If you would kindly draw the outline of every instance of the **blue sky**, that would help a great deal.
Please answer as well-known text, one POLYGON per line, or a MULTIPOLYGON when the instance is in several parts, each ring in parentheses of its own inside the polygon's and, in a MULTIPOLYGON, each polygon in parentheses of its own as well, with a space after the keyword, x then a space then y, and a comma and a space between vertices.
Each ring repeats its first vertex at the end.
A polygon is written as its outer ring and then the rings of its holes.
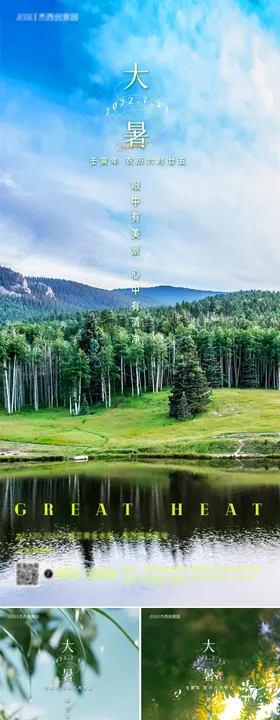
POLYGON ((30 0, 24 3, 12 0, 2 13, 1 32, 0 155, 0 227, 1 263, 28 275, 62 277, 109 289, 130 286, 133 261, 130 252, 131 180, 141 179, 141 256, 137 261, 142 285, 169 284, 220 290, 259 288, 280 289, 279 231, 280 221, 279 184, 280 146, 280 6, 278 0, 174 0, 113 1, 96 4, 88 0, 30 0), (124 137, 129 119, 145 120, 153 144, 142 151, 146 157, 186 157, 187 167, 155 166, 131 167, 124 164, 128 153, 119 153, 120 165, 90 167, 89 157, 116 156, 116 142, 124 137), (133 105, 125 105, 126 113, 114 121, 115 87, 129 77, 123 73, 135 64, 149 71, 148 100, 161 102, 152 115, 142 116, 141 87, 133 85, 133 105), (18 21, 19 13, 78 13, 78 21, 18 21))
MULTIPOLYGON (((84 684, 92 687, 92 691, 85 691, 81 697, 71 692, 71 701, 73 708, 71 715, 71 720, 109 720, 138 720, 139 714, 139 653, 118 630, 104 617, 96 614, 97 630, 97 636, 92 647, 100 666, 100 676, 87 669, 84 684)), ((53 684, 54 676, 54 671, 50 657, 47 653, 42 652, 32 682, 32 703, 26 702, 5 690, 1 687, 1 703, 9 714, 18 710, 18 717, 22 720, 50 720, 61 720, 65 714, 65 708, 64 699, 66 694, 63 690, 47 691, 43 689, 53 684)), ((139 642, 139 620, 138 609, 131 608, 123 609, 111 609, 105 609, 126 631, 135 641, 139 642)), ((21 660, 18 650, 13 650, 12 662, 22 668, 21 660)), ((23 674, 20 680, 28 693, 28 682, 23 674)))

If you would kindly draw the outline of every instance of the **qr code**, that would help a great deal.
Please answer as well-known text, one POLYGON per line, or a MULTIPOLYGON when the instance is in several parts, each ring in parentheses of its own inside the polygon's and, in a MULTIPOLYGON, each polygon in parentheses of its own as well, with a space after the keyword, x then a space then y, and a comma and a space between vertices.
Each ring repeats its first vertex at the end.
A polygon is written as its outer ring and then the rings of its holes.
POLYGON ((39 562, 16 562, 16 584, 25 586, 32 585, 39 585, 39 562))

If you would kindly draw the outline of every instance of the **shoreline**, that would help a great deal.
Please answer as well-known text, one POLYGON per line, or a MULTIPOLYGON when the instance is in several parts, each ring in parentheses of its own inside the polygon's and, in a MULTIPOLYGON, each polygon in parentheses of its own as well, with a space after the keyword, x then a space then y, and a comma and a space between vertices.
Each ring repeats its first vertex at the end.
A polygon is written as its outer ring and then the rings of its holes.
MULTIPOLYGON (((143 450, 132 450, 126 449, 114 451, 113 449, 104 453, 92 453, 88 450, 85 451, 89 461, 81 461, 75 460, 75 456, 67 452, 62 454, 46 453, 40 454, 40 445, 38 445, 38 455, 35 451, 31 453, 21 451, 14 454, 10 451, 4 451, 0 452, 0 465, 19 463, 55 463, 74 462, 78 465, 82 464, 85 465, 89 462, 113 462, 124 461, 132 465, 136 462, 150 462, 154 460, 172 461, 173 460, 186 460, 202 462, 218 462, 222 461, 226 462, 231 461, 234 467, 240 467, 242 461, 261 461, 266 460, 279 462, 280 469, 280 453, 241 453, 237 455, 236 452, 232 453, 211 453, 175 452, 151 452, 143 450)), ((22 446, 24 443, 18 443, 22 446)))

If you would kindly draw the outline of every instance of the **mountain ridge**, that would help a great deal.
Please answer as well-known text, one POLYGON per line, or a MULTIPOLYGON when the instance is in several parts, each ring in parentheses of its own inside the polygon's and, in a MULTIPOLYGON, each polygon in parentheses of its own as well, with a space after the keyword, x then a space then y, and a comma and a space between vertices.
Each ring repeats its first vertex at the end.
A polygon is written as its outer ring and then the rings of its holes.
MULTIPOLYGON (((170 305, 183 302, 190 302, 199 300, 205 297, 208 297, 220 294, 226 294, 221 291, 202 290, 188 287, 168 285, 159 285, 155 286, 141 288, 146 299, 154 299, 157 305, 170 305)), ((131 293, 131 288, 116 288, 111 292, 118 293, 131 293)))
POLYGON ((92 310, 130 308, 133 299, 139 300, 143 308, 152 307, 174 305, 183 301, 190 302, 218 294, 216 291, 199 290, 186 287, 167 286, 163 285, 146 288, 140 288, 140 292, 135 298, 131 288, 119 288, 112 290, 103 289, 70 280, 40 276, 25 276, 18 272, 0 265, 0 320, 4 317, 8 320, 21 319, 38 315, 46 314, 92 310))

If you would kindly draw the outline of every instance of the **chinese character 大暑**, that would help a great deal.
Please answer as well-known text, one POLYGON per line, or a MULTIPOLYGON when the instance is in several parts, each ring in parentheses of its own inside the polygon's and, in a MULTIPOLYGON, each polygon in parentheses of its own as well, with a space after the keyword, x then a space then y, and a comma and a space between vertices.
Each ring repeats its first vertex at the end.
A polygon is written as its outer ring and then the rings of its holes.
MULTIPOLYGON (((209 640, 208 638, 207 643, 203 643, 206 647, 204 651, 203 650, 204 654, 207 650, 208 649, 210 649, 213 654, 216 651, 212 648, 211 643, 210 638, 209 640)), ((214 646, 215 644, 216 643, 212 643, 214 646)))
POLYGON ((70 651, 71 652, 73 653, 74 651, 70 649, 72 648, 69 646, 73 645, 73 643, 69 643, 69 642, 68 638, 66 641, 64 650, 62 650, 62 652, 66 652, 67 649, 71 650, 70 651))
POLYGON ((148 86, 144 84, 140 77, 140 74, 148 73, 148 70, 138 70, 138 63, 134 63, 134 65, 133 70, 126 70, 123 72, 128 73, 133 75, 132 79, 130 83, 123 89, 127 90, 128 89, 133 85, 137 79, 142 88, 147 89, 148 86))
POLYGON ((144 121, 128 121, 128 129, 125 137, 129 139, 129 147, 145 147, 145 140, 148 136, 147 130, 146 130, 144 121))
POLYGON ((73 671, 72 669, 68 669, 64 668, 63 671, 63 676, 62 681, 65 682, 72 682, 73 675, 73 671))

